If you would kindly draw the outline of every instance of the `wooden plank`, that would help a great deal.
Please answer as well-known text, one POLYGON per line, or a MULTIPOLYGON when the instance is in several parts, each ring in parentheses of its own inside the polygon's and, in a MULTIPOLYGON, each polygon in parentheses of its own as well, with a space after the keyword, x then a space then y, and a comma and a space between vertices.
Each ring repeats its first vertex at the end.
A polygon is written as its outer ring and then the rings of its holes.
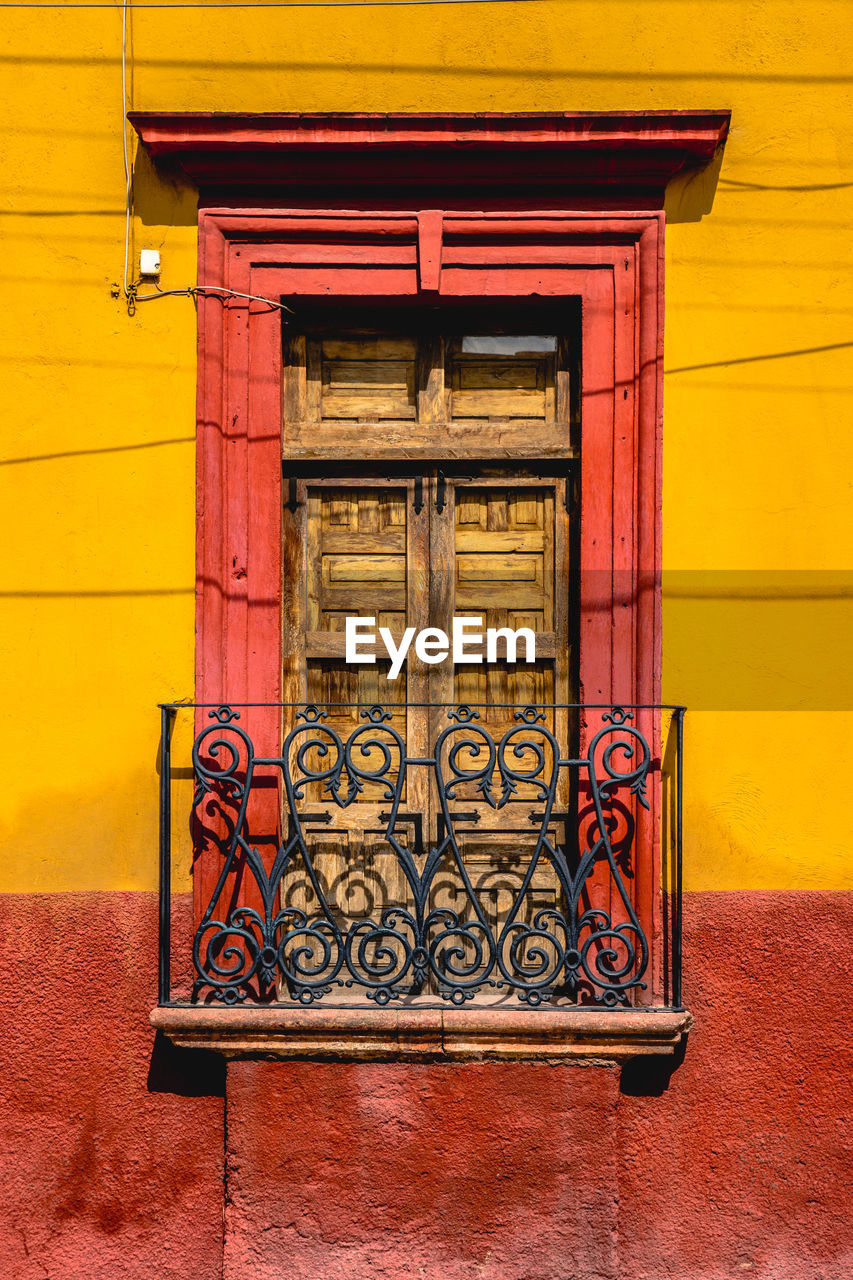
POLYGON ((380 513, 380 525, 388 540, 389 546, 397 541, 398 536, 404 540, 401 550, 405 552, 405 539, 407 504, 407 493, 394 490, 383 495, 380 513))
POLYGON ((319 493, 313 488, 307 487, 306 518, 304 528, 305 554, 304 594, 305 604, 304 624, 307 629, 320 629, 322 584, 321 577, 321 550, 323 503, 319 493))
POLYGON ((571 353, 569 341, 566 337, 562 336, 558 340, 557 358, 554 379, 554 418, 559 424, 569 425, 571 421, 571 401, 572 381, 577 375, 571 363, 571 353))
POLYGON ((326 463, 353 460, 426 461, 438 458, 463 460, 474 458, 481 460, 570 459, 579 455, 569 444, 566 425, 544 423, 542 419, 511 419, 502 421, 470 420, 432 424, 412 420, 355 420, 359 415, 354 413, 351 420, 333 419, 323 423, 316 418, 304 423, 287 424, 284 445, 285 457, 294 461, 326 463))
POLYGON ((343 536, 349 540, 353 537, 357 528, 357 507, 352 495, 343 490, 336 490, 322 501, 321 516, 323 535, 323 546, 325 546, 326 529, 330 527, 346 530, 343 536))
MULTIPOLYGON (((362 461, 359 472, 353 472, 348 468, 337 473, 335 467, 328 468, 330 473, 324 477, 311 477, 311 485, 321 491, 330 492, 341 492, 340 485, 345 484, 348 499, 355 509, 360 493, 367 489, 375 491, 383 486, 393 485, 397 492, 402 495, 407 481, 402 477, 389 477, 387 470, 381 463, 371 469, 367 462, 362 461)), ((353 529, 357 528, 357 523, 354 518, 353 529)))
POLYGON ((320 345, 316 340, 308 339, 306 347, 306 387, 305 417, 308 422, 318 421, 321 417, 321 381, 322 365, 320 345))
POLYGON ((555 423, 556 417, 555 365, 553 359, 550 359, 546 362, 544 371, 545 375, 545 418, 548 423, 555 423))
POLYGON ((406 590, 405 583, 401 583, 399 587, 393 588, 385 587, 381 588, 373 587, 359 589, 350 587, 326 587, 323 593, 323 603, 325 608, 372 616, 380 609, 401 610, 406 608, 406 590))
POLYGON ((542 582, 542 557, 505 554, 492 554, 484 550, 478 554, 457 555, 457 579, 459 584, 482 582, 493 584, 502 591, 512 591, 516 583, 542 582))
MULTIPOLYGON (((412 398, 377 392, 365 393, 347 393, 323 394, 322 412, 325 419, 357 419, 364 417, 371 419, 381 419, 386 418, 403 420, 414 419, 416 415, 416 408, 412 398)), ((364 445, 359 452, 359 456, 364 456, 364 445)))
MULTIPOLYGON (((355 585, 379 583, 387 585, 405 582, 406 572, 405 556, 378 555, 354 553, 349 555, 322 555, 322 577, 324 586, 348 583, 355 585)), ((360 539, 354 538, 351 543, 354 552, 360 552, 358 545, 360 539)))
POLYGON ((542 543, 539 550, 543 549, 546 541, 544 531, 545 526, 550 530, 550 522, 543 526, 543 495, 539 493, 526 494, 524 490, 522 493, 514 495, 509 505, 510 529, 518 529, 528 527, 532 527, 541 531, 542 543))
POLYGON ((285 335, 283 342, 283 370, 282 409, 284 430, 286 434, 289 425, 304 422, 306 415, 306 338, 301 335, 285 335))
MULTIPOLYGON (((310 658, 330 660, 345 660, 345 632, 341 630, 327 631, 308 631, 305 636, 305 644, 306 652, 310 658)), ((378 633, 378 627, 387 624, 377 617, 376 632, 376 641, 373 647, 373 651, 379 660, 389 661, 384 644, 378 633)), ((404 632, 398 626, 391 629, 395 645, 399 647, 404 632)), ((366 651, 371 652, 363 632, 359 643, 366 651)), ((394 701, 400 700, 395 696, 394 701)))
MULTIPOLYGON (((429 479, 424 486, 423 505, 419 513, 414 511, 414 480, 410 479, 407 484, 406 501, 408 546, 407 613, 403 622, 420 630, 430 624, 430 528, 429 479)), ((436 810, 435 783, 431 770, 415 767, 409 771, 405 801, 410 810, 423 815, 424 822, 423 837, 428 843, 431 838, 430 814, 436 810)), ((430 755, 430 726, 428 708, 422 706, 408 708, 406 720, 406 738, 409 755, 421 758, 430 755)), ((412 662, 407 664, 408 699, 414 703, 428 703, 430 695, 430 672, 423 663, 412 662)))
MULTIPOLYGON (((556 636, 554 632, 531 627, 535 636, 535 644, 536 660, 545 659, 550 660, 554 658, 556 650, 556 636)), ((466 652, 470 654, 477 654, 485 657, 486 651, 486 641, 485 634, 482 642, 466 639, 466 652)), ((508 618, 499 623, 497 620, 490 620, 489 625, 497 627, 498 625, 507 626, 514 630, 521 626, 529 624, 508 618)), ((498 662, 504 662, 506 653, 506 645, 502 638, 498 643, 498 662)), ((526 651, 526 647, 522 640, 517 647, 517 657, 523 658, 526 651)), ((472 670, 480 669, 472 666, 472 670)), ((486 628, 484 623, 484 634, 486 628)))
MULTIPOLYGON (((435 506, 437 484, 434 476, 430 479, 428 494, 430 517, 429 551, 431 570, 429 577, 429 617, 432 624, 450 633, 453 614, 457 612, 455 596, 455 532, 457 492, 459 487, 451 477, 444 482, 444 510, 439 514, 435 506)), ((430 706, 429 715, 429 742, 433 747, 442 731, 450 723, 447 719, 447 704, 454 701, 453 668, 449 662, 431 666, 427 674, 430 706)), ((430 840, 435 841, 437 834, 436 815, 438 811, 437 795, 433 794, 433 803, 430 819, 430 840)))
POLYGON ((354 393, 372 394, 376 390, 383 390, 411 397, 414 383, 414 372, 412 363, 385 361, 342 361, 328 362, 324 361, 322 371, 324 401, 331 395, 354 393))
POLYGON ((508 531, 508 501, 506 487, 502 489, 495 489, 491 491, 486 499, 487 505, 487 529, 490 533, 508 531))
POLYGON ((353 361, 361 363, 373 361, 397 361, 414 362, 418 353, 418 344, 414 338, 401 338, 365 336, 347 339, 327 338, 322 339, 322 355, 324 361, 353 361))
POLYGON ((358 498, 358 527, 359 533, 373 534, 379 532, 380 526, 380 508, 379 491, 376 487, 360 491, 358 498))
MULTIPOLYGON (((530 489, 541 490, 544 484, 551 484, 551 477, 542 477, 542 462, 531 461, 512 469, 509 481, 506 465, 492 464, 484 461, 478 473, 475 484, 477 489, 494 489, 500 492, 510 490, 514 493, 530 489)), ((508 523, 505 519, 502 526, 506 528, 508 523)), ((466 491, 460 488, 460 495, 466 491)))
POLYGON ((520 390, 542 390, 543 386, 541 366, 536 362, 472 362, 461 364, 458 368, 458 383, 454 382, 454 391, 486 391, 493 390, 501 392, 520 390))
POLYGON ((548 533, 543 550, 542 570, 544 614, 549 625, 555 626, 555 613, 554 609, 555 597, 555 506, 556 508, 554 488, 546 492, 541 503, 541 516, 544 528, 548 533))
MULTIPOLYGON (((282 616, 282 699, 286 702, 299 702, 306 697, 306 677, 302 639, 306 628, 307 518, 306 484, 304 480, 298 480, 296 487, 297 504, 294 511, 285 506, 283 513, 283 540, 282 553, 284 581, 287 585, 282 616)), ((291 726, 284 725, 285 732, 291 726)))
MULTIPOLYGON (((488 532, 487 543, 489 550, 495 553, 510 553, 517 552, 540 553, 544 551, 545 542, 543 530, 512 530, 488 532)), ((482 530, 464 527, 457 527, 456 536, 456 550, 459 554, 482 551, 484 534, 482 530)))
POLYGON ((419 342, 418 373, 418 418, 421 426, 432 426, 445 421, 445 387, 444 342, 439 335, 424 335, 419 342))
POLYGON ((487 418, 493 416, 544 419, 545 413, 545 400, 544 389, 524 390, 477 390, 453 389, 451 401, 451 413, 453 418, 487 418))
MULTIPOLYGON (((307 631, 305 638, 306 652, 310 658, 332 660, 345 660, 345 634, 342 630, 328 631, 307 631)), ((557 647, 556 632, 534 629, 537 659, 554 659, 557 647)), ((466 651, 470 654, 478 654, 485 657, 486 650, 485 629, 484 625, 484 637, 481 642, 471 639, 466 639, 466 651)), ((373 651, 379 659, 386 660, 387 655, 383 641, 379 638, 377 629, 377 637, 373 651)), ((404 632, 399 628, 391 628, 395 645, 399 646, 404 632)), ((501 639, 498 644, 498 662, 505 659, 506 643, 501 639)), ((508 619, 506 624, 514 629, 527 624, 508 619)), ((518 647, 518 653, 523 655, 526 647, 521 643, 518 647)), ((377 620, 377 627, 385 624, 377 620)), ((368 648, 362 637, 362 643, 368 648)), ((412 645, 411 654, 415 653, 412 645)))
POLYGON ((324 531, 323 542, 323 554, 328 555, 357 554, 378 555, 398 554, 405 556, 406 550, 406 527, 390 527, 386 526, 378 533, 324 531))

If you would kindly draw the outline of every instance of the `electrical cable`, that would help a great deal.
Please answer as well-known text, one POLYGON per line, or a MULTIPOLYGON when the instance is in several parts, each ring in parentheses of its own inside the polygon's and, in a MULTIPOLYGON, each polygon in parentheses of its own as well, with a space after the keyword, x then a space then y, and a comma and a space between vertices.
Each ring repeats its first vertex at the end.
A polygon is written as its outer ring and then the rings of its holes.
POLYGON ((125 222, 125 244, 123 281, 125 298, 130 298, 128 278, 132 185, 128 151, 126 109, 127 105, 126 80, 127 18, 128 0, 122 0, 122 45, 121 68, 122 102, 122 128, 126 199, 125 222))
MULTIPOLYGON (((155 300, 169 296, 191 296, 196 298, 201 294, 217 294, 261 302, 292 314, 292 310, 276 300, 215 286, 189 286, 184 289, 161 290, 156 284, 154 294, 139 294, 135 284, 128 281, 132 195, 132 173, 129 159, 127 134, 127 27, 129 0, 122 0, 122 35, 121 70, 123 159, 125 178, 125 235, 123 281, 124 296, 131 309, 138 302, 155 300)), ((507 3, 535 3, 541 0, 232 0, 226 3, 219 0, 204 3, 199 0, 176 0, 168 4, 141 0, 132 7, 139 9, 181 9, 214 8, 218 9, 378 7, 507 3)), ((0 8, 33 9, 77 8, 82 9, 115 8, 98 0, 76 0, 66 5, 45 0, 0 0, 0 8)))
POLYGON ((122 126, 126 200, 125 207, 125 243, 123 285, 125 298, 131 312, 137 302, 151 301, 170 296, 190 296, 194 298, 207 294, 241 298, 266 304, 293 315, 292 310, 279 301, 265 297, 240 292, 230 288, 217 286, 188 286, 183 289, 162 289, 155 283, 155 293, 139 294, 136 283, 128 281, 132 196, 132 173, 129 160, 126 110, 127 104, 126 64, 127 60, 127 18, 131 0, 122 0, 122 41, 121 64, 122 126))
POLYGON ((152 300, 169 296, 197 296, 210 293, 230 297, 242 298, 263 303, 289 313, 293 314, 291 309, 279 301, 259 295, 252 295, 229 288, 216 286, 188 286, 182 289, 168 289, 164 290, 155 285, 156 292, 152 294, 140 294, 136 292, 134 286, 131 297, 134 303, 152 300))

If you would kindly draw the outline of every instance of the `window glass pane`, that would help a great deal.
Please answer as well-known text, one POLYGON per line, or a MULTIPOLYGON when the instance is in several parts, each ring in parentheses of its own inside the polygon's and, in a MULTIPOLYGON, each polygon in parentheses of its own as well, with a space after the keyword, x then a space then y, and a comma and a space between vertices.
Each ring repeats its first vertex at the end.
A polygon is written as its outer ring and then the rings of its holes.
POLYGON ((476 354, 506 356, 514 356, 538 353, 556 353, 557 336, 537 335, 522 335, 518 336, 500 335, 484 335, 462 337, 461 350, 463 354, 476 354))

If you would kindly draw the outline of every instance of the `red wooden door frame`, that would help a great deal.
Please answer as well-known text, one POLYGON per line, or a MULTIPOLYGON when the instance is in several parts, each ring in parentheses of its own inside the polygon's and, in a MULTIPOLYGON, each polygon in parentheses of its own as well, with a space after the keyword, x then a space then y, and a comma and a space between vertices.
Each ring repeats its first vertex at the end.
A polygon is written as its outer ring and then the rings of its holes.
MULTIPOLYGON (((429 297, 500 301, 528 298, 580 297, 582 312, 581 688, 584 702, 655 702, 659 700, 660 656, 659 598, 663 215, 643 213, 592 218, 588 215, 516 219, 456 215, 444 221, 448 233, 461 239, 444 248, 440 285, 429 297)), ((274 701, 280 696, 281 488, 281 312, 261 302, 207 296, 199 299, 197 699, 274 701)), ((319 300, 342 295, 411 303, 420 293, 416 215, 340 214, 209 209, 200 214, 200 284, 264 297, 319 300)))
MULTIPOLYGON (((660 698, 660 503, 663 220, 662 214, 554 215, 519 219, 454 211, 442 219, 442 241, 425 246, 416 213, 353 212, 219 208, 201 211, 199 283, 263 298, 316 301, 343 296, 410 303, 424 296, 424 275, 431 272, 429 298, 483 300, 580 298, 582 312, 580 586, 580 677, 584 703, 657 703, 660 698)), ((240 298, 208 296, 199 299, 198 536, 196 699, 201 702, 277 702, 281 695, 281 516, 281 313, 277 308, 240 298)), ((658 845, 660 822, 658 788, 651 786, 652 812, 636 811, 634 897, 652 949, 650 999, 658 985, 660 927, 658 845)), ((280 721, 273 710, 245 711, 243 721, 262 753, 275 754, 280 721)), ((197 916, 205 908, 217 867, 196 874, 197 916)), ((657 719, 650 712, 637 720, 652 742, 658 739, 657 719)), ((269 815, 257 825, 276 825, 271 798, 269 815)))

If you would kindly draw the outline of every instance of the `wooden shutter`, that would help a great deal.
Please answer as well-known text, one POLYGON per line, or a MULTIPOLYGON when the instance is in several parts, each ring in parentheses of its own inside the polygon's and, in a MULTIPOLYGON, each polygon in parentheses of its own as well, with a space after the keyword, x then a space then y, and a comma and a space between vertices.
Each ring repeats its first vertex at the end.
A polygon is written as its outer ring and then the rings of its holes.
POLYGON ((301 461, 313 460, 478 458, 482 459, 567 458, 573 455, 577 408, 572 409, 572 389, 577 390, 576 345, 565 335, 514 335, 510 333, 464 337, 439 333, 422 318, 420 331, 368 332, 354 328, 342 333, 286 333, 283 342, 283 442, 285 457, 301 461))
POLYGON ((450 342, 448 352, 450 374, 449 414, 452 419, 476 419, 484 422, 493 419, 523 419, 537 423, 555 422, 555 366, 557 338, 533 337, 526 341, 521 337, 485 335, 481 337, 455 338, 450 342))
MULTIPOLYGON (((447 723, 443 703, 479 704, 477 714, 496 742, 518 724, 514 713, 526 704, 543 708, 547 727, 554 733, 562 753, 567 756, 575 727, 567 711, 554 705, 573 700, 570 684, 571 657, 568 628, 570 539, 565 476, 537 477, 518 471, 459 478, 447 477, 435 481, 442 513, 433 508, 431 527, 431 558, 433 570, 433 622, 444 627, 440 617, 481 616, 486 628, 529 628, 536 636, 536 660, 434 668, 431 683, 434 735, 447 723)), ((538 833, 529 797, 496 810, 484 803, 474 788, 459 789, 454 826, 467 870, 492 930, 498 934, 521 886, 538 833)), ((539 909, 561 909, 559 884, 549 863, 543 861, 534 873, 518 922, 532 923, 539 909)), ((465 892, 452 867, 443 882, 441 904, 455 911, 464 908, 465 892)), ((554 813, 565 815, 571 807, 568 779, 561 778, 554 813)), ((550 832, 553 841, 560 837, 557 818, 550 832)), ((493 781, 494 794, 501 794, 497 769, 493 781)), ((515 657, 525 653, 520 644, 515 657)))
POLYGON ((291 570, 291 581, 285 584, 286 643, 283 686, 288 690, 288 701, 348 705, 330 708, 329 723, 345 736, 360 723, 359 711, 376 704, 404 704, 395 711, 400 729, 419 739, 416 721, 406 709, 407 702, 424 702, 428 695, 424 673, 405 666, 395 681, 388 679, 390 663, 381 646, 376 647, 377 662, 349 666, 345 661, 345 617, 375 618, 375 628, 388 627, 399 641, 405 626, 428 626, 427 558, 428 554, 428 512, 417 499, 414 479, 395 479, 374 474, 343 478, 305 478, 296 482, 293 509, 285 512, 285 561, 291 570))
MULTIPOLYGON (((291 573, 284 594, 285 629, 284 684, 288 701, 315 703, 327 711, 325 722, 345 740, 365 722, 360 713, 377 703, 391 708, 394 724, 413 753, 426 751, 425 716, 405 704, 426 701, 427 691, 423 674, 405 667, 395 681, 388 680, 389 659, 356 666, 345 664, 345 617, 375 617, 377 627, 386 626, 399 638, 406 625, 427 626, 427 514, 417 501, 414 481, 372 475, 349 477, 300 479, 292 485, 294 499, 285 513, 285 564, 291 573)), ((396 859, 383 839, 388 803, 383 785, 367 781, 359 798, 347 808, 337 807, 319 782, 308 784, 299 810, 312 846, 315 873, 340 926, 406 900, 406 887, 396 859)), ((296 868, 288 883, 287 904, 315 914, 317 897, 303 868, 296 868)), ((403 799, 407 811, 427 812, 429 779, 410 770, 403 799)), ((368 753, 359 759, 366 769, 378 767, 380 759, 368 753)), ((316 750, 306 756, 309 767, 324 767, 316 750)), ((293 711, 285 712, 283 733, 295 726, 293 711)))
MULTIPOLYGON (((488 703, 483 713, 493 734, 502 732, 512 724, 512 712, 499 704, 550 705, 572 701, 570 679, 571 659, 568 623, 569 589, 569 519, 566 507, 566 475, 538 477, 518 469, 512 473, 497 470, 470 477, 447 476, 435 481, 438 502, 433 504, 430 541, 433 586, 431 608, 433 624, 449 629, 453 616, 482 616, 484 628, 530 628, 536 635, 536 660, 532 665, 522 661, 434 668, 429 696, 433 702, 488 703)), ((548 724, 567 742, 566 717, 552 711, 548 724)), ((524 645, 518 645, 517 659, 524 654, 524 645)))
MULTIPOLYGON (((512 713, 521 705, 544 706, 547 724, 567 755, 574 725, 556 703, 573 701, 569 623, 569 524, 566 469, 496 461, 509 455, 570 456, 564 341, 492 344, 428 335, 415 338, 352 334, 287 339, 284 411, 285 469, 297 467, 285 486, 284 698, 328 707, 328 723, 345 739, 363 722, 359 713, 374 704, 406 703, 392 712, 411 756, 428 757, 454 703, 478 703, 481 722, 496 740, 517 724, 512 713), (355 667, 344 663, 346 616, 373 617, 399 639, 405 627, 439 627, 451 635, 453 615, 482 617, 482 628, 530 628, 536 636, 536 662, 504 660, 482 665, 422 664, 411 650, 397 681, 388 680, 388 658, 355 667), (298 474, 308 459, 326 456, 316 475, 298 474)), ((303 807, 319 883, 341 925, 397 904, 410 904, 410 890, 384 840, 388 804, 379 786, 368 784, 350 808, 338 809, 318 783, 306 788, 303 807)), ((490 926, 498 930, 519 890, 538 829, 530 819, 530 799, 495 810, 462 787, 453 813, 477 815, 477 821, 453 820, 461 852, 490 926)), ((404 808, 420 822, 400 825, 395 834, 410 846, 433 847, 441 835, 440 805, 430 769, 409 769, 404 808)), ((538 909, 560 906, 557 879, 545 862, 535 873, 520 919, 529 923, 538 909)), ((431 905, 465 911, 465 893, 458 872, 450 862, 435 883, 431 905)), ((292 876, 287 903, 312 913, 316 896, 306 875, 292 876)), ((563 788, 554 809, 567 813, 571 801, 563 788)))
POLYGON ((312 391, 316 385, 315 362, 319 363, 319 419, 373 420, 377 419, 408 420, 416 417, 416 342, 410 338, 361 337, 344 339, 334 338, 321 339, 311 344, 312 391))

